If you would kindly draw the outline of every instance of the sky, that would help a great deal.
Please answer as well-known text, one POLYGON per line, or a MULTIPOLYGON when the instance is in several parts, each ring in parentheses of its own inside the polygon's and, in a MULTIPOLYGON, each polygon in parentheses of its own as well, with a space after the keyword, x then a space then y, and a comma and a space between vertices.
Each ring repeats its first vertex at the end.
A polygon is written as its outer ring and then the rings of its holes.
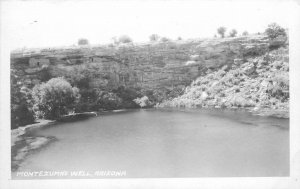
POLYGON ((175 39, 180 36, 184 39, 193 38, 205 38, 214 36, 218 27, 225 26, 228 30, 235 29, 240 33, 247 31, 251 33, 263 32, 269 23, 275 22, 284 27, 287 28, 291 19, 289 13, 292 7, 290 3, 283 3, 279 1, 275 1, 272 3, 264 1, 198 1, 189 0, 183 1, 169 0, 141 1, 127 0, 123 1, 111 0, 100 0, 96 1, 90 0, 67 0, 63 1, 55 0, 44 0, 40 1, 36 0, 11 0, 2 2, 2 17, 1 23, 4 27, 4 31, 13 49, 20 48, 67 46, 76 44, 79 38, 87 38, 91 44, 105 44, 110 43, 112 37, 125 34, 129 36, 136 42, 144 42, 149 41, 149 36, 153 33, 173 39, 175 39))

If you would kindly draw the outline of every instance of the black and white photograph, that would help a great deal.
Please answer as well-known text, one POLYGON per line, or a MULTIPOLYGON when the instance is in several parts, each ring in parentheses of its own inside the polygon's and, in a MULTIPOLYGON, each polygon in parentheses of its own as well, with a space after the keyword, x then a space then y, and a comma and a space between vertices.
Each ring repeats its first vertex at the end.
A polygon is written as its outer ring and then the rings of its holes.
MULTIPOLYGON (((293 57, 295 33, 300 32, 294 28, 300 5, 298 1, 230 1, 156 0, 152 1, 124 0, 86 0, 2 0, 1 5, 1 38, 4 42, 1 46, 1 100, 3 121, 0 126, 6 134, 5 151, 7 170, 7 182, 23 182, 28 179, 34 182, 74 180, 79 181, 104 181, 144 179, 173 179, 175 184, 177 179, 262 179, 267 178, 290 179, 290 184, 283 184, 278 181, 265 188, 299 188, 299 147, 295 145, 299 139, 299 126, 293 117, 297 117, 292 109, 298 103, 291 98, 300 94, 294 67, 299 51, 293 57), (6 62, 2 60, 5 51, 7 53, 6 62)), ((247 188, 241 181, 240 188, 247 188)))

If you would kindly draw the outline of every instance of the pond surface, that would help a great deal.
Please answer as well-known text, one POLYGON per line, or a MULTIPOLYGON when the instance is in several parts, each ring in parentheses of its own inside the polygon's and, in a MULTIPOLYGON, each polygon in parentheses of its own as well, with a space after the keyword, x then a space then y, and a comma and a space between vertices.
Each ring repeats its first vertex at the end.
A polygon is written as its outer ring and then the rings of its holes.
MULTIPOLYGON (((282 119, 267 117, 254 116, 247 112, 216 110, 182 110, 148 109, 106 113, 100 116, 81 121, 69 123, 61 123, 36 130, 29 135, 34 136, 56 137, 55 141, 44 147, 29 154, 22 163, 17 171, 86 171, 91 174, 97 171, 126 171, 126 177, 215 177, 258 176, 289 176, 289 119, 282 119)), ((16 172, 12 172, 13 178, 17 178, 16 172)))

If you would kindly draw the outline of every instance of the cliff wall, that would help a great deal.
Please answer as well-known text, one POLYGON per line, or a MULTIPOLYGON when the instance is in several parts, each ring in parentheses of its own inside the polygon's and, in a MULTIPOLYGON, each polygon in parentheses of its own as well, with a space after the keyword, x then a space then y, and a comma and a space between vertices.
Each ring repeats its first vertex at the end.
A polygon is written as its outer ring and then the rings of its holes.
POLYGON ((268 49, 268 40, 266 36, 262 35, 221 39, 220 38, 197 40, 191 40, 171 42, 142 44, 136 45, 131 44, 115 46, 79 47, 27 50, 11 52, 11 67, 25 84, 32 86, 53 77, 66 76, 71 72, 78 70, 93 70, 93 76, 88 85, 89 88, 116 88, 120 86, 133 87, 138 87, 148 89, 156 89, 164 87, 171 89, 176 86, 187 86, 198 77, 212 72, 225 66, 229 69, 232 65, 241 64, 247 61, 247 57, 263 55, 268 49))

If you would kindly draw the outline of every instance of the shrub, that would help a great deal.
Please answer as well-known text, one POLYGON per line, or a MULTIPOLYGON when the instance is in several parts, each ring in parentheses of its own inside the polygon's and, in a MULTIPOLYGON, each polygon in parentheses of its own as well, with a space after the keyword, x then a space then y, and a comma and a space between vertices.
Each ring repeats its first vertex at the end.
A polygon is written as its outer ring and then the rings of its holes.
POLYGON ((92 65, 86 64, 82 64, 84 65, 80 65, 72 66, 72 68, 65 72, 61 74, 71 85, 80 88, 78 89, 88 88, 90 87, 89 84, 92 79, 96 77, 98 77, 99 71, 99 67, 96 65, 90 64, 92 65))
POLYGON ((278 36, 282 36, 284 37, 286 36, 286 32, 285 29, 280 26, 276 23, 271 23, 270 25, 269 23, 267 30, 266 28, 265 32, 268 36, 270 39, 274 39, 278 37, 278 36))
POLYGON ((144 97, 134 99, 134 102, 138 104, 139 106, 143 108, 146 107, 150 106, 151 104, 151 103, 148 97, 146 96, 142 96, 144 97))
POLYGON ((50 73, 49 68, 45 68, 40 72, 39 77, 41 82, 45 82, 49 80, 50 78, 51 80, 51 76, 52 77, 50 73))
POLYGON ((139 89, 132 88, 128 88, 123 86, 121 86, 111 92, 115 93, 119 98, 123 99, 122 100, 122 108, 137 108, 138 106, 133 100, 137 98, 137 97, 141 97, 139 91, 139 89))
POLYGON ((269 40, 269 50, 272 50, 277 49, 283 46, 285 46, 287 39, 285 36, 279 35, 281 36, 279 36, 274 39, 269 40))
POLYGON ((250 34, 246 31, 245 31, 241 34, 244 36, 248 36, 250 34))
POLYGON ((159 35, 155 34, 153 34, 149 36, 150 41, 158 41, 159 39, 159 35))
POLYGON ((70 109, 74 107, 79 98, 79 92, 78 88, 72 86, 63 78, 51 78, 47 83, 43 83, 40 85, 36 85, 33 89, 32 93, 32 97, 34 102, 34 110, 44 118, 49 119, 56 119, 68 113, 70 109))
POLYGON ((180 87, 176 87, 174 88, 167 93, 167 98, 170 99, 175 98, 183 94, 184 92, 184 88, 180 87))
POLYGON ((26 103, 22 103, 19 105, 13 105, 11 108, 11 129, 14 129, 18 127, 19 126, 21 126, 33 123, 34 122, 34 118, 33 113, 28 107, 28 104, 26 103))
POLYGON ((268 92, 271 96, 284 101, 288 100, 289 96, 289 79, 288 74, 284 73, 278 73, 272 77, 271 83, 272 83, 268 88, 268 92))
POLYGON ((161 40, 159 41, 164 42, 168 42, 172 40, 166 37, 163 37, 159 39, 161 40))
POLYGON ((129 43, 133 41, 130 37, 126 35, 121 35, 123 36, 120 36, 118 40, 120 44, 121 43, 129 43))
POLYGON ((217 30, 218 34, 223 38, 224 38, 226 30, 226 28, 222 26, 223 27, 219 27, 217 30))
POLYGON ((89 43, 89 41, 87 39, 83 38, 82 38, 78 40, 78 45, 88 45, 89 43))
POLYGON ((237 34, 237 30, 233 29, 230 31, 229 37, 230 36, 231 37, 235 37, 237 34))
POLYGON ((122 104, 122 99, 119 97, 114 93, 106 91, 100 91, 98 95, 97 105, 98 109, 101 108, 101 109, 110 110, 116 109, 120 108, 123 103, 122 104))

